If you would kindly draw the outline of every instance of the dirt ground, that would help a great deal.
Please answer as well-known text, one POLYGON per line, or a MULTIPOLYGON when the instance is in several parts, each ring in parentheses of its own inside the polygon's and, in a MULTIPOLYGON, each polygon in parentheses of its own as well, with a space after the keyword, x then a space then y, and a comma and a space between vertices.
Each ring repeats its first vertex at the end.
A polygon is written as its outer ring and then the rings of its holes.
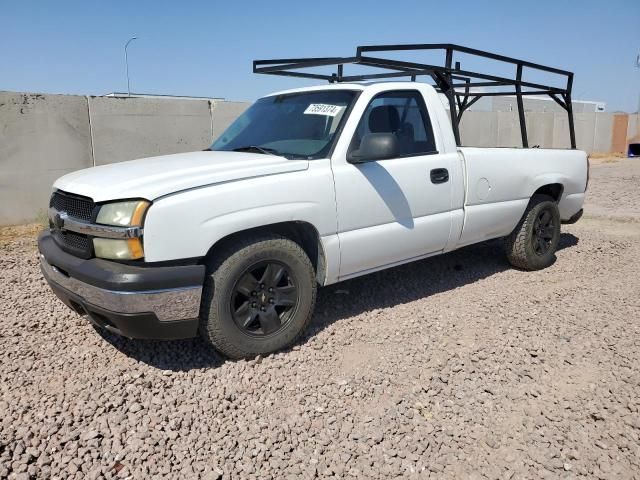
POLYGON ((530 274, 510 267, 495 241, 321 289, 312 328, 292 350, 249 361, 225 361, 198 340, 170 342, 132 341, 96 332, 85 320, 69 311, 48 289, 38 269, 33 227, 0 229, 0 478, 196 478, 211 479, 292 478, 565 478, 640 479, 640 160, 593 161, 585 216, 578 224, 564 227, 556 263, 548 269, 530 274))

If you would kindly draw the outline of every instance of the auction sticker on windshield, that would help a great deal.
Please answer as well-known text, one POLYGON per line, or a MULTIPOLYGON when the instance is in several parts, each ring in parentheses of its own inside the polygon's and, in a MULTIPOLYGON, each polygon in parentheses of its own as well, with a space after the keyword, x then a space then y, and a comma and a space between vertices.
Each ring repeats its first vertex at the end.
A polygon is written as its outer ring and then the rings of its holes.
POLYGON ((343 106, 326 104, 310 104, 307 108, 303 113, 308 114, 322 115, 334 117, 344 108, 343 106))

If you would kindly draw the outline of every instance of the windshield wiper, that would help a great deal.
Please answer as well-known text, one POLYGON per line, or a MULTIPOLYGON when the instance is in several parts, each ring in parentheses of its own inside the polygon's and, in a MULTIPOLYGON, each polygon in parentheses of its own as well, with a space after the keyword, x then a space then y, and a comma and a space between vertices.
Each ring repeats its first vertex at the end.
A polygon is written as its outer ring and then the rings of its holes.
POLYGON ((231 150, 237 152, 253 152, 271 155, 281 155, 281 153, 276 150, 271 148, 263 147, 252 145, 248 146, 238 147, 231 150))

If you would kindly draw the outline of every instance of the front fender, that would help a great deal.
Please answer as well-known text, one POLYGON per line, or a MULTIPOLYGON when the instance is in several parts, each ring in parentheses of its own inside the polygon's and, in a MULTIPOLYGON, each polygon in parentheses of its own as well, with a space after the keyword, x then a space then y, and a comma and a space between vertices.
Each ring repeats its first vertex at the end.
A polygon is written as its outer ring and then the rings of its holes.
POLYGON ((157 199, 150 208, 145 219, 144 234, 145 261, 152 262, 202 257, 206 255, 211 246, 228 235, 253 228, 289 221, 301 221, 311 224, 321 236, 335 235, 337 229, 335 203, 331 172, 324 160, 318 160, 306 171, 250 179, 186 191, 157 199))

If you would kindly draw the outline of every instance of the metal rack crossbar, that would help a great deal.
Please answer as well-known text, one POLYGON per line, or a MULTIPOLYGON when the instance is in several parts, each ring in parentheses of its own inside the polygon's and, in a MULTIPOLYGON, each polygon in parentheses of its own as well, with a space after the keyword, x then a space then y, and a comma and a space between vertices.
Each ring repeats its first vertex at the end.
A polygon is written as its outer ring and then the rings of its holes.
POLYGON ((406 44, 404 45, 378 45, 357 47, 356 56, 348 57, 295 58, 283 59, 257 60, 253 61, 253 73, 287 76, 326 81, 331 83, 352 82, 407 77, 414 81, 420 76, 428 76, 433 80, 435 89, 447 97, 451 114, 451 121, 456 143, 460 145, 460 123, 464 112, 482 97, 493 96, 516 96, 517 106, 523 147, 528 148, 528 142, 523 97, 533 95, 545 95, 550 97, 567 112, 571 148, 576 149, 575 130, 571 94, 574 73, 560 69, 454 44, 406 44), (513 76, 508 77, 467 70, 461 67, 461 62, 454 59, 455 54, 461 54, 512 64, 515 68, 513 76), (438 65, 404 61, 373 56, 385 52, 418 51, 435 51, 444 51, 444 64, 438 65), (553 74, 563 77, 566 81, 564 88, 528 81, 524 77, 525 69, 553 74), (345 65, 360 65, 384 70, 380 73, 374 73, 351 75, 344 75, 345 65), (329 66, 336 66, 336 72, 329 74, 312 73, 300 70, 329 66), (498 91, 484 89, 499 87, 498 91))

